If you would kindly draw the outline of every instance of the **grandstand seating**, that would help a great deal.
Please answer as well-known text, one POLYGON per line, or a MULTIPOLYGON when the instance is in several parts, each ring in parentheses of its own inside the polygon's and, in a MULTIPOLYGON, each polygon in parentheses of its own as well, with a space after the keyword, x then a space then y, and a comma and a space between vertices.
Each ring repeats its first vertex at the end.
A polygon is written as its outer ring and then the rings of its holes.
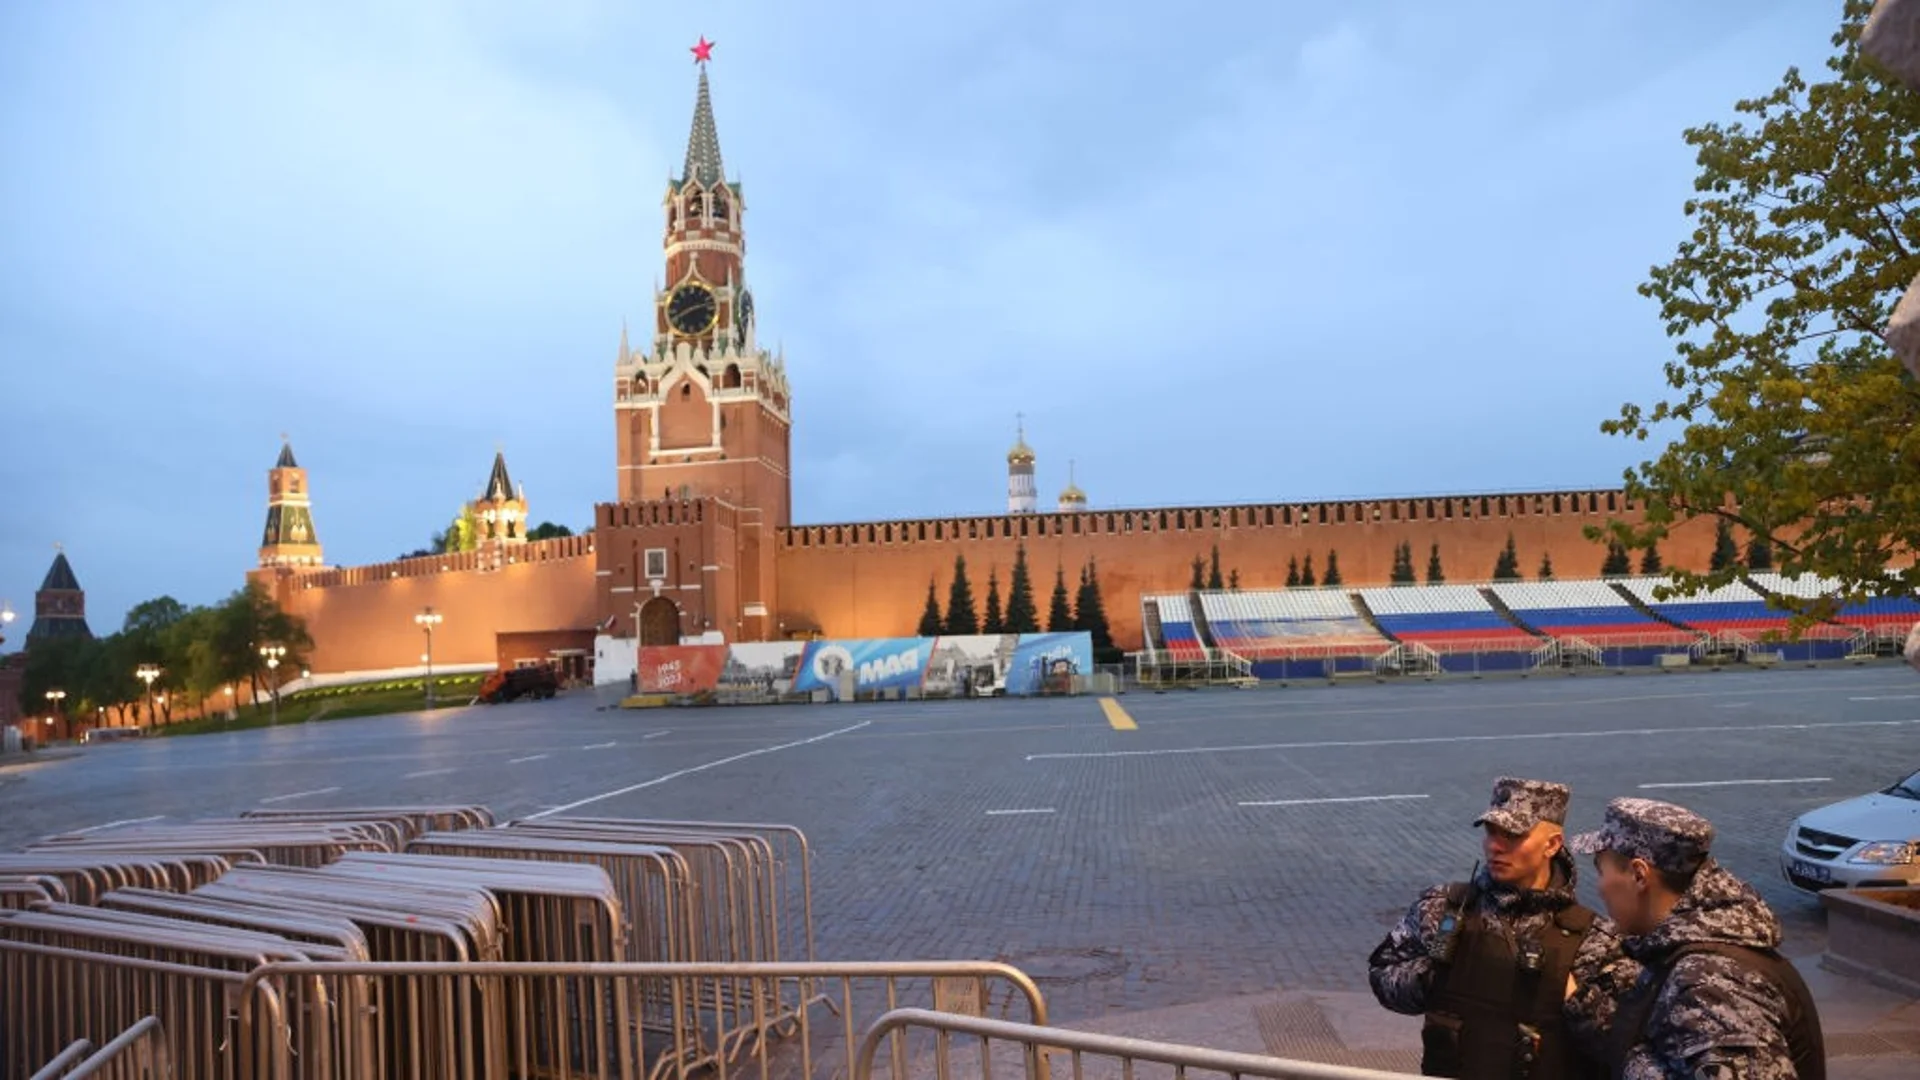
POLYGON ((1642 612, 1605 581, 1544 581, 1540 582, 1497 582, 1490 587, 1494 593, 1521 621, 1555 638, 1579 638, 1597 646, 1657 646, 1692 644, 1699 635, 1670 626, 1642 612))
POLYGON ((1359 615, 1346 591, 1336 589, 1281 590, 1201 593, 1202 610, 1217 645, 1250 660, 1291 658, 1301 656, 1374 656, 1393 648, 1393 643, 1382 637, 1359 615))
POLYGON ((1785 632, 1791 614, 1769 608, 1764 595, 1741 582, 1690 596, 1662 600, 1656 599, 1656 589, 1666 578, 1635 578, 1616 583, 1659 615, 1693 629, 1714 634, 1738 633, 1756 639, 1771 631, 1785 632))
POLYGON ((1443 652, 1448 649, 1505 650, 1529 650, 1542 644, 1539 638, 1511 622, 1490 604, 1477 586, 1462 585, 1408 586, 1363 589, 1358 592, 1382 630, 1399 641, 1414 642, 1443 652))
POLYGON ((1200 639, 1187 596, 1183 594, 1169 594, 1146 598, 1156 604, 1167 655, 1171 660, 1183 662, 1195 662, 1205 659, 1205 647, 1200 639))
MULTIPOLYGON (((1843 626, 1897 630, 1907 629, 1920 622, 1920 603, 1910 597, 1882 597, 1843 605, 1834 620, 1843 626)), ((1841 591, 1837 581, 1811 575, 1792 578, 1770 572, 1751 574, 1753 582, 1766 592, 1805 598, 1833 595, 1841 591)))

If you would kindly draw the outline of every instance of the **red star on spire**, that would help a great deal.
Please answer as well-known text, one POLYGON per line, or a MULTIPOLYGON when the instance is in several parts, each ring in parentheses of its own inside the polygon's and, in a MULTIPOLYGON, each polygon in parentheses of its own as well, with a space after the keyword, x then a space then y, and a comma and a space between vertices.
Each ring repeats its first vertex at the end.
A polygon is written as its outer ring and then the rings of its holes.
POLYGON ((697 44, 689 49, 693 54, 696 63, 704 63, 711 61, 711 53, 715 43, 707 41, 702 34, 697 44))

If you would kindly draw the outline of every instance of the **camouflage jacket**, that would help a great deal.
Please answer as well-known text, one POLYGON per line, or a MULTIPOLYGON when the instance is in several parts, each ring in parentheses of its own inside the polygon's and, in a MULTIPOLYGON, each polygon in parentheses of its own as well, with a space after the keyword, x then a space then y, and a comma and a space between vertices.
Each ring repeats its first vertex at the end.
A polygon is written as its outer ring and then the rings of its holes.
MULTIPOLYGON (((1715 953, 1687 953, 1675 961, 1653 1004, 1641 1037, 1631 1046, 1622 1075, 1625 1080, 1690 1080, 1720 1077, 1732 1080, 1797 1080, 1785 1029, 1789 1005, 1782 989, 1760 972, 1734 958, 1715 953)), ((1627 938, 1621 944, 1634 963, 1616 963, 1582 981, 1566 1007, 1570 1030, 1589 1036, 1610 1024, 1620 997, 1650 983, 1681 947, 1698 943, 1721 943, 1759 949, 1777 948, 1782 936, 1778 919, 1752 887, 1709 859, 1666 919, 1647 935, 1627 938)))
MULTIPOLYGON (((1434 965, 1428 950, 1447 907, 1447 886, 1441 885, 1425 890, 1369 957, 1369 982, 1376 998, 1388 1010, 1411 1015, 1426 1013, 1434 979, 1434 965)), ((1519 890, 1494 883, 1484 868, 1476 874, 1477 910, 1484 926, 1516 943, 1540 937, 1558 912, 1576 903, 1574 890, 1578 872, 1571 857, 1563 852, 1555 858, 1552 882, 1542 890, 1519 890)), ((1620 957, 1620 942, 1610 922, 1598 917, 1576 956, 1573 973, 1577 984, 1594 981, 1601 970, 1620 957)))

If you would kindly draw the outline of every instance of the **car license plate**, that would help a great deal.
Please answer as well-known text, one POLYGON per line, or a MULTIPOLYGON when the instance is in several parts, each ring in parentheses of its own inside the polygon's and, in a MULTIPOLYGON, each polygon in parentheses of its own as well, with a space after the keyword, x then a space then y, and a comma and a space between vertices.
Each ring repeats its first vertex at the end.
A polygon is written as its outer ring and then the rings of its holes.
POLYGON ((1831 883, 1831 872, 1827 867, 1796 858, 1791 865, 1791 871, 1793 875, 1818 883, 1831 883))

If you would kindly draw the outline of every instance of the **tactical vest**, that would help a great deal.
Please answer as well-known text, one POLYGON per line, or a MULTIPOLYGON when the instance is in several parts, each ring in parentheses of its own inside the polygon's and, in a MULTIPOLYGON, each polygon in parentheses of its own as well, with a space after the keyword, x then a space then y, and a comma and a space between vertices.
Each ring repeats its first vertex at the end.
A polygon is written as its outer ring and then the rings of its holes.
POLYGON ((1813 996, 1795 967, 1774 950, 1745 947, 1726 943, 1692 943, 1674 950, 1662 966, 1650 968, 1652 975, 1620 1001, 1613 1020, 1609 1050, 1609 1063, 1613 1077, 1621 1077, 1634 1046, 1646 1039, 1646 1028, 1664 985, 1680 958, 1691 953, 1710 953, 1725 956, 1764 976, 1783 994, 1787 1010, 1783 1029, 1798 1080, 1826 1080, 1826 1060, 1822 1030, 1813 996))
POLYGON ((1448 910, 1461 914, 1450 961, 1435 964, 1435 978, 1424 1023, 1422 1072, 1426 1075, 1474 1080, 1582 1080, 1596 1071, 1576 1055, 1564 1027, 1563 1012, 1567 984, 1576 955, 1594 920, 1593 911, 1574 903, 1558 911, 1535 940, 1512 941, 1486 923, 1478 909, 1478 888, 1468 883, 1454 883, 1447 889, 1448 910))

